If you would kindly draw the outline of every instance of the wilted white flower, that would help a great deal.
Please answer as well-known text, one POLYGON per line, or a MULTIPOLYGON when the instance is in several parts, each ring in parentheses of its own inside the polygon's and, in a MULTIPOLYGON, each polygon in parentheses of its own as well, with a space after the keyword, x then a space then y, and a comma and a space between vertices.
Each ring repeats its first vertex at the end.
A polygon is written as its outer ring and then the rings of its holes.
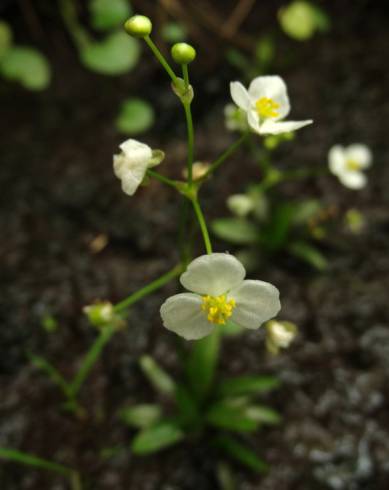
POLYGON ((216 325, 225 325, 229 319, 237 325, 250 329, 258 329, 262 323, 274 317, 280 309, 279 292, 276 287, 266 282, 255 280, 244 280, 246 272, 242 264, 234 256, 224 253, 212 253, 214 254, 200 256, 191 262, 186 271, 180 276, 180 283, 191 293, 181 293, 168 298, 161 307, 161 317, 165 327, 188 340, 199 339, 210 334, 216 325))
POLYGON ((238 107, 233 104, 227 104, 224 109, 225 121, 226 128, 231 131, 246 131, 248 128, 247 117, 245 111, 238 107))
POLYGON ((361 189, 366 185, 367 179, 363 171, 371 165, 372 161, 372 155, 370 150, 365 144, 353 144, 346 147, 337 144, 331 148, 328 155, 330 171, 335 175, 336 175, 343 185, 351 189, 361 189))
MULTIPOLYGON (((209 163, 197 161, 193 163, 192 170, 192 174, 193 180, 197 180, 202 178, 207 172, 210 167, 209 163)), ((188 179, 188 169, 184 168, 182 174, 186 180, 187 177, 188 179)))
POLYGON ((297 335, 298 331, 297 326, 291 322, 283 321, 272 320, 266 323, 266 328, 267 332, 266 339, 266 346, 269 352, 273 354, 278 354, 279 350, 283 348, 287 348, 297 335))
POLYGON ((227 205, 230 210, 237 216, 241 217, 245 217, 248 213, 254 209, 254 203, 253 199, 249 196, 245 194, 235 194, 228 197, 227 201, 227 205))
POLYGON ((290 105, 286 86, 282 78, 278 76, 259 76, 252 81, 248 90, 239 82, 231 82, 230 87, 231 97, 237 106, 246 112, 249 126, 256 132, 260 134, 278 134, 297 130, 313 122, 312 120, 296 121, 281 121, 290 113, 290 105))
POLYGON ((165 156, 161 150, 152 150, 149 146, 134 139, 128 139, 120 145, 121 153, 113 156, 113 166, 115 175, 122 181, 122 191, 131 196, 135 193, 145 176, 147 169, 159 164, 165 156))

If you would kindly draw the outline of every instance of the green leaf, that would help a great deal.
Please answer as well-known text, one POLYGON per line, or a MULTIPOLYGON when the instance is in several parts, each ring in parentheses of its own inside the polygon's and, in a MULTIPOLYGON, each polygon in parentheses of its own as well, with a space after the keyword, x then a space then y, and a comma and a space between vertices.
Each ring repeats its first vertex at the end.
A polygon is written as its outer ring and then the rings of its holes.
POLYGON ((67 476, 71 476, 74 470, 65 466, 43 459, 31 454, 12 449, 0 447, 0 459, 4 459, 33 467, 55 472, 59 474, 67 476))
POLYGON ((304 201, 294 204, 293 220, 293 224, 298 225, 303 225, 307 223, 309 219, 313 217, 322 209, 322 205, 319 201, 314 199, 304 201))
POLYGON ((147 102, 139 98, 132 98, 126 100, 122 103, 118 117, 116 120, 116 125, 119 131, 125 134, 134 135, 147 131, 153 124, 155 119, 154 111, 151 105, 147 102))
POLYGON ((282 421, 281 417, 278 412, 270 408, 264 406, 258 405, 251 405, 245 408, 245 414, 250 418, 262 424, 271 425, 277 425, 282 421))
POLYGON ((283 246, 288 237, 288 234, 291 226, 294 213, 294 206, 290 204, 282 204, 277 206, 271 218, 269 225, 263 228, 261 238, 263 244, 269 249, 273 251, 277 250, 283 246))
POLYGON ((300 259, 303 260, 320 271, 324 271, 328 266, 328 262, 324 255, 316 248, 308 243, 303 241, 302 241, 292 243, 289 247, 289 252, 300 259))
POLYGON ((165 422, 153 427, 145 429, 138 433, 133 440, 131 446, 132 449, 135 454, 142 455, 153 453, 175 444, 182 440, 184 438, 184 434, 180 428, 177 425, 170 422, 165 422))
POLYGON ((139 428, 146 428, 156 424, 160 419, 162 415, 162 410, 160 406, 155 404, 142 404, 134 406, 125 408, 119 411, 119 417, 125 424, 139 428))
POLYGON ((279 387, 280 383, 278 379, 272 376, 251 376, 241 376, 224 380, 218 386, 218 392, 220 396, 232 396, 265 393, 279 387))
POLYGON ((253 419, 246 415, 244 407, 239 406, 235 406, 229 403, 229 401, 223 401, 215 404, 210 407, 206 415, 206 419, 209 424, 215 427, 238 432, 250 432, 255 431, 258 427, 259 423, 253 419))
POLYGON ((50 82, 51 76, 50 66, 45 56, 33 48, 32 47, 12 47, 8 49, 1 60, 0 66, 0 70, 3 76, 9 80, 16 81, 29 90, 38 91, 47 88, 50 82))
POLYGON ((109 30, 123 24, 125 20, 129 18, 131 14, 131 9, 128 0, 91 0, 89 6, 91 17, 91 25, 97 30, 109 30))
POLYGON ((90 69, 99 73, 110 75, 118 75, 123 74, 131 70, 137 64, 140 54, 140 49, 139 42, 135 39, 130 37, 124 32, 117 32, 107 36, 103 41, 86 44, 86 47, 81 50, 80 54, 82 62, 90 69))
POLYGON ((12 32, 10 27, 6 22, 2 21, 0 21, 0 60, 1 60, 10 48, 12 44, 12 32))
POLYGON ((174 381, 167 372, 163 370, 154 359, 150 356, 145 355, 140 358, 140 365, 142 370, 144 374, 147 378, 151 385, 161 393, 167 395, 174 395, 176 391, 176 385, 174 381))
POLYGON ((199 415, 197 403, 190 391, 182 384, 178 386, 176 392, 176 402, 180 412, 180 419, 183 424, 189 424, 197 421, 199 415))
POLYGON ((197 399, 202 400, 206 397, 212 385, 219 356, 220 342, 220 335, 216 327, 213 332, 208 336, 196 342, 193 347, 186 366, 186 373, 193 392, 197 399))
POLYGON ((176 22, 171 22, 164 24, 161 30, 161 35, 164 40, 170 43, 175 43, 184 41, 187 37, 187 32, 184 25, 176 22))
POLYGON ((233 438, 227 435, 218 438, 215 442, 216 445, 227 454, 250 469, 260 473, 266 472, 268 468, 267 464, 261 459, 250 449, 246 446, 240 443, 233 438))
POLYGON ((252 244, 258 242, 259 232, 258 227, 254 224, 246 220, 238 218, 223 218, 212 221, 211 225, 211 229, 216 236, 233 244, 252 244))

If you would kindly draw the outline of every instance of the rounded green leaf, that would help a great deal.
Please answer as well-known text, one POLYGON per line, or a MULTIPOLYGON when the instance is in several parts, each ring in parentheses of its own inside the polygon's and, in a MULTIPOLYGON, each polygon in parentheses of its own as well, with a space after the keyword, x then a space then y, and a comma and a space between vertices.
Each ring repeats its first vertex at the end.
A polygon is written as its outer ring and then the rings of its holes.
POLYGON ((234 244, 252 244, 258 242, 258 229, 256 225, 243 219, 233 218, 222 218, 212 222, 211 227, 214 234, 220 238, 234 244))
POLYGON ((7 23, 3 21, 0 21, 0 60, 4 56, 11 46, 12 42, 12 33, 11 29, 7 23))
POLYGON ((138 134, 147 131, 153 124, 155 119, 154 110, 150 104, 142 99, 136 98, 132 98, 124 101, 121 106, 119 114, 116 120, 116 125, 119 131, 125 134, 132 135, 138 134))
POLYGON ((126 19, 130 17, 131 13, 131 9, 128 0, 91 0, 89 7, 91 15, 91 22, 93 27, 97 30, 109 30, 123 24, 126 19))
POLYGON ((33 48, 27 47, 11 47, 7 52, 1 61, 0 68, 2 75, 9 80, 17 81, 26 88, 32 90, 43 90, 49 85, 51 77, 50 65, 44 55, 33 48))
POLYGON ((118 75, 123 74, 132 69, 136 64, 139 58, 140 52, 140 47, 138 41, 130 37, 124 32, 116 32, 107 36, 103 41, 91 43, 81 50, 80 56, 83 63, 90 69, 99 73, 110 75, 118 75))

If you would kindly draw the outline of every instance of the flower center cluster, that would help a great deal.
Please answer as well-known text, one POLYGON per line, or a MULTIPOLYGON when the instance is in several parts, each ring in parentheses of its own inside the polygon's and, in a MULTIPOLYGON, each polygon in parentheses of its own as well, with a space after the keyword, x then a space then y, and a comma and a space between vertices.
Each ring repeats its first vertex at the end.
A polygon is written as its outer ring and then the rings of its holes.
POLYGON ((224 325, 227 319, 231 316, 236 303, 234 299, 230 299, 227 301, 226 295, 214 296, 204 295, 206 296, 202 296, 203 303, 201 309, 206 312, 208 321, 215 324, 224 325))
POLYGON ((360 170, 361 166, 358 162, 352 159, 348 159, 346 162, 346 166, 347 170, 352 171, 356 171, 360 170))
POLYGON ((276 110, 280 108, 280 104, 279 104, 272 99, 267 97, 261 97, 256 101, 255 105, 257 112, 260 117, 264 119, 277 117, 280 113, 276 110))

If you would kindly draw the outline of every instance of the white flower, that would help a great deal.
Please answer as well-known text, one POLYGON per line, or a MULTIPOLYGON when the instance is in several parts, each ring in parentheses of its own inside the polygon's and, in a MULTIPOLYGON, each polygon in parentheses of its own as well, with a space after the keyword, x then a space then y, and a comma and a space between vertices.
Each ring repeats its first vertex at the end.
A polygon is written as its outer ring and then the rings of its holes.
POLYGON ((328 155, 330 171, 337 176, 341 183, 348 188, 357 190, 362 188, 367 184, 367 179, 365 175, 362 171, 370 166, 372 162, 372 155, 370 150, 366 145, 360 144, 353 144, 347 147, 344 147, 340 145, 336 145, 331 148, 328 155))
POLYGON ((298 332, 297 326, 291 322, 271 320, 266 325, 267 334, 266 337, 266 346, 269 351, 273 354, 278 354, 280 349, 289 347, 289 346, 296 336, 298 332))
POLYGON ((278 76, 259 76, 252 81, 248 90, 239 82, 231 82, 230 87, 231 96, 236 105, 246 112, 249 126, 256 132, 260 134, 278 134, 293 131, 312 123, 312 120, 296 121, 281 121, 287 116, 290 111, 290 105, 286 86, 282 78, 278 76))
POLYGON ((250 329, 258 329, 262 323, 274 317, 280 309, 279 292, 272 284, 257 280, 244 280, 246 272, 243 266, 234 256, 224 253, 212 253, 214 254, 200 256, 191 262, 186 271, 180 276, 180 283, 191 293, 181 293, 168 298, 161 307, 161 315, 164 326, 188 340, 199 339, 210 334, 216 325, 225 325, 229 319, 237 325, 250 329))
POLYGON ((160 150, 152 150, 149 146, 134 139, 128 139, 120 145, 121 153, 113 156, 113 166, 115 175, 122 181, 122 191, 131 196, 135 193, 145 176, 147 169, 159 164, 165 156, 160 150))

